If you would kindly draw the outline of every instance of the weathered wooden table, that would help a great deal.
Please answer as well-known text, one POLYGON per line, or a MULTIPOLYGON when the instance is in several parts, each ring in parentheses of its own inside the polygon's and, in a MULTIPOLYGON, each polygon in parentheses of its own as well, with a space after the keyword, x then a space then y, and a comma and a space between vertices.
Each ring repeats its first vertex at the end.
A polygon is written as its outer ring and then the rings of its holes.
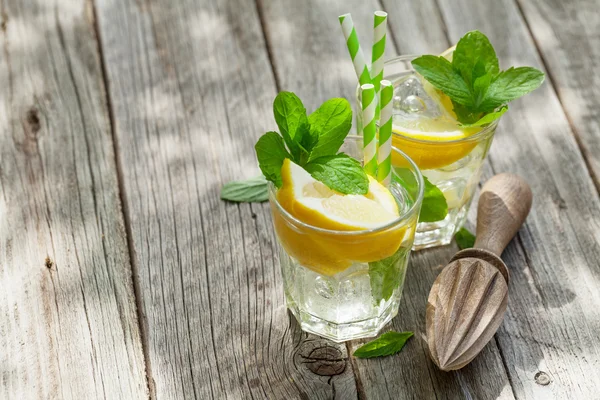
POLYGON ((136 399, 140 398, 323 399, 474 398, 600 399, 600 99, 600 2, 596 0, 423 0, 419 1, 367 0, 326 1, 256 0, 0 0, 0 399, 136 399), (504 171, 516 172, 530 181, 535 198, 529 219, 503 255, 512 270, 508 314, 495 338, 472 364, 458 372, 442 373, 430 362, 423 337, 426 296, 435 277, 456 250, 455 245, 413 254, 400 312, 391 325, 396 330, 415 330, 415 336, 398 356, 363 361, 348 356, 361 342, 338 345, 302 332, 286 310, 268 204, 232 204, 219 200, 220 185, 232 179, 254 176, 258 171, 252 145, 263 132, 275 127, 270 106, 278 90, 295 90, 311 110, 327 98, 341 96, 352 99, 356 81, 337 20, 339 14, 351 11, 363 42, 370 43, 372 11, 383 8, 390 12, 388 54, 440 53, 470 28, 485 31, 495 45, 503 65, 533 65, 548 72, 546 85, 513 105, 500 124, 483 177, 504 171))

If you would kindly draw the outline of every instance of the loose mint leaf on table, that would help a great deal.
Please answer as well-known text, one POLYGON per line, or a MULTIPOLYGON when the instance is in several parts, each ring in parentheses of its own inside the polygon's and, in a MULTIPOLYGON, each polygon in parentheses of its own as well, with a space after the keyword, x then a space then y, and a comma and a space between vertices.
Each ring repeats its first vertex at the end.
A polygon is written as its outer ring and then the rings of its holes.
POLYGON ((318 138, 317 142, 311 152, 309 160, 310 161, 323 156, 336 154, 350 130, 352 122, 352 112, 351 107, 346 99, 338 98, 333 98, 325 102, 315 111, 308 117, 311 133, 318 138))
POLYGON ((221 199, 236 202, 262 202, 268 200, 268 183, 264 176, 260 175, 261 176, 242 181, 233 181, 225 184, 221 190, 221 199))
POLYGON ((367 343, 356 350, 353 355, 358 358, 369 358, 392 355, 400 352, 409 338, 413 336, 413 332, 400 332, 390 331, 383 334, 379 338, 367 343))
POLYGON ((455 239, 458 246, 461 250, 467 248, 472 248, 474 245, 476 239, 475 235, 474 235, 465 228, 461 228, 455 235, 455 239))
POLYGON ((368 192, 369 182, 367 176, 359 162, 345 154, 336 154, 338 155, 320 157, 308 163, 304 167, 315 179, 321 181, 330 188, 344 194, 365 194, 368 192))
POLYGON ((379 261, 369 262, 369 272, 371 292, 375 304, 379 304, 383 300, 387 301, 392 295, 394 291, 397 287, 402 286, 405 273, 405 266, 403 268, 398 261, 410 250, 401 248, 394 255, 379 261))
POLYGON ((464 35, 457 44, 453 54, 451 63, 444 58, 429 55, 418 57, 412 61, 413 68, 433 85, 451 99, 458 120, 462 125, 479 126, 492 122, 500 117, 507 109, 502 109, 507 103, 532 91, 541 85, 544 79, 544 73, 534 68, 528 67, 510 68, 504 72, 500 70, 498 60, 494 49, 487 37, 479 31, 471 31, 464 35), (485 120, 489 114, 494 114, 485 120))
POLYGON ((260 168, 266 178, 274 183, 277 187, 281 187, 282 182, 281 175, 281 168, 285 158, 291 158, 291 156, 286 149, 282 137, 276 132, 271 131, 264 134, 256 143, 255 148, 260 168))

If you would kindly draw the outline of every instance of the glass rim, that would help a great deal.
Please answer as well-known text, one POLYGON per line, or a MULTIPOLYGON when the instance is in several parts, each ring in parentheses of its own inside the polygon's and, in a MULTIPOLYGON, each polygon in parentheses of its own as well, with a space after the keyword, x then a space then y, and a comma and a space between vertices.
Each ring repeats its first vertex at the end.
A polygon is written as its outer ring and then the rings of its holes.
MULTIPOLYGON (((417 179, 418 191, 414 204, 404 213, 395 219, 383 225, 367 230, 357 230, 351 231, 326 229, 311 225, 300 220, 289 213, 280 203, 277 198, 275 185, 269 181, 269 197, 273 200, 271 204, 275 204, 279 212, 283 215, 285 219, 310 230, 317 232, 343 236, 358 236, 381 232, 387 230, 396 226, 407 220, 419 209, 423 199, 424 191, 424 180, 421 171, 412 159, 407 155, 396 147, 392 146, 392 152, 395 152, 402 156, 407 161, 414 171, 417 179)), ((345 140, 349 139, 362 142, 362 136, 354 135, 348 135, 345 140)), ((391 169, 393 175, 394 171, 393 165, 391 169)))
MULTIPOLYGON (((421 139, 413 138, 409 136, 402 135, 393 131, 392 134, 400 137, 404 140, 415 143, 444 146, 445 145, 462 143, 472 141, 478 141, 486 138, 487 135, 495 131, 502 116, 495 120, 478 132, 472 135, 458 139, 441 141, 421 139)), ((392 64, 401 61, 409 61, 415 58, 419 57, 419 55, 412 54, 408 55, 395 56, 384 61, 384 66, 392 64)), ((356 98, 359 99, 360 93, 360 85, 357 85, 356 98)), ((385 74, 385 67, 384 72, 385 74)))

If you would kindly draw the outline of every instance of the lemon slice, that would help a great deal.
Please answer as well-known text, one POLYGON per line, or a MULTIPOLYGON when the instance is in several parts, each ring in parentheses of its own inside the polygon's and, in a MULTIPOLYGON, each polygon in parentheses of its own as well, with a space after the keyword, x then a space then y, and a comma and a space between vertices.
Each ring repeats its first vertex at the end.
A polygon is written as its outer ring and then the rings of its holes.
POLYGON ((388 228, 375 231, 359 232, 381 226, 398 218, 399 213, 397 202, 388 189, 371 178, 369 180, 369 192, 365 195, 343 195, 330 189, 313 178, 301 167, 286 159, 282 168, 282 187, 278 190, 277 198, 284 209, 304 223, 327 229, 347 231, 359 231, 357 235, 326 231, 320 231, 287 220, 276 208, 272 208, 275 229, 280 243, 287 253, 300 264, 321 274, 332 276, 346 269, 355 262, 368 262, 381 260, 391 256, 397 252, 403 241, 413 235, 417 221, 416 214, 406 221, 388 228))
MULTIPOLYGON (((423 170, 442 168, 456 162, 470 153, 478 143, 474 141, 460 141, 481 131, 482 127, 463 128, 459 126, 450 98, 437 89, 426 80, 419 76, 423 87, 427 94, 441 105, 442 115, 437 118, 425 118, 405 119, 393 126, 394 135, 392 139, 393 146, 400 148, 423 170)), ((439 55, 451 61, 456 46, 452 46, 439 55)), ((401 157, 392 153, 392 161, 393 165, 402 167, 405 162, 401 157)))
POLYGON ((452 61, 453 52, 455 51, 456 47, 456 45, 455 45, 451 47, 450 47, 440 54, 440 56, 445 58, 449 61, 452 61))
POLYGON ((344 195, 330 189, 321 182, 317 181, 304 169, 286 158, 282 168, 282 179, 283 185, 278 197, 290 213, 305 223, 322 228, 334 230, 363 230, 372 229, 392 221, 399 216, 396 202, 390 192, 375 180, 369 177, 369 193, 365 195, 344 195))

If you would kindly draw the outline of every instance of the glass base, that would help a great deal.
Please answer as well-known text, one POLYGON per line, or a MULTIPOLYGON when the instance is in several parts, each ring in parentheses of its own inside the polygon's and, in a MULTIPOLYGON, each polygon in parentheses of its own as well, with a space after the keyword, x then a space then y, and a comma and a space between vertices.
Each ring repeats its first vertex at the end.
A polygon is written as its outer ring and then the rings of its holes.
POLYGON ((299 323, 301 327, 305 332, 312 333, 338 343, 350 340, 373 337, 377 336, 379 332, 391 319, 395 317, 398 311, 398 304, 390 304, 378 317, 359 321, 355 321, 348 323, 335 323, 315 316, 309 313, 302 311, 295 307, 288 307, 299 323))
POLYGON ((281 259, 287 306, 295 317, 304 331, 318 335, 337 342, 376 336, 379 332, 398 312, 409 253, 410 243, 405 248, 399 249, 402 253, 399 258, 397 284, 387 300, 382 299, 376 303, 373 298, 369 265, 365 263, 355 263, 347 269, 332 276, 323 275, 301 265, 294 259, 283 254, 281 259))
POLYGON ((461 207, 449 210, 448 214, 444 220, 431 223, 418 223, 413 246, 413 250, 418 250, 445 245, 449 244, 457 231, 462 228, 466 220, 469 207, 469 202, 461 207))

